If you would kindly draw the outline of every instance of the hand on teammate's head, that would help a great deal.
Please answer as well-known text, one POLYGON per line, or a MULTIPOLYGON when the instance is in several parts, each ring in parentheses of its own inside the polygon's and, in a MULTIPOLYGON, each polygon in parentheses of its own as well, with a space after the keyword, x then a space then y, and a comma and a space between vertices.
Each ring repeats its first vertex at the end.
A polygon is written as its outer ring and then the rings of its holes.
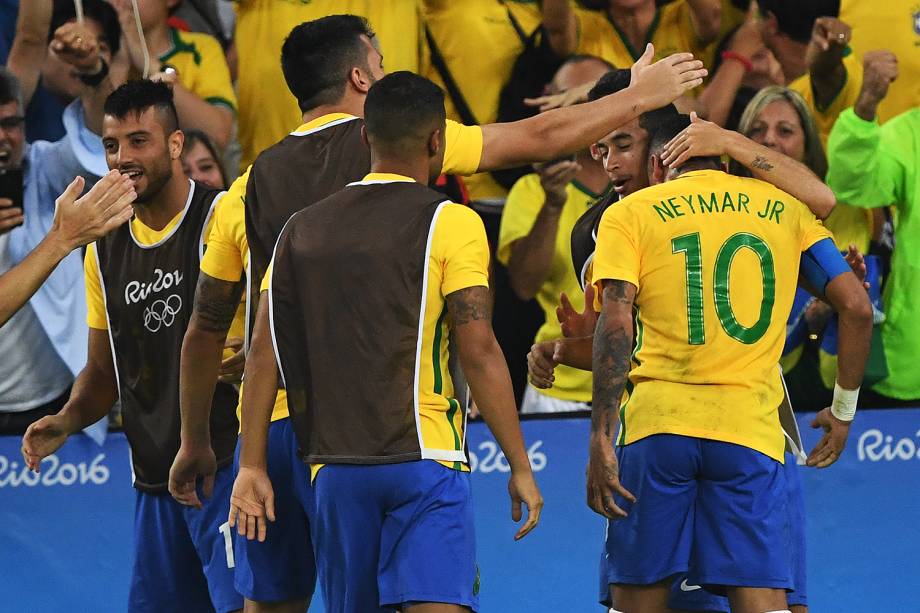
POLYGON ((637 91, 645 102, 648 111, 663 107, 673 102, 687 91, 701 84, 708 73, 703 64, 690 53, 675 53, 652 64, 654 49, 653 44, 648 44, 644 53, 631 68, 630 89, 637 91))

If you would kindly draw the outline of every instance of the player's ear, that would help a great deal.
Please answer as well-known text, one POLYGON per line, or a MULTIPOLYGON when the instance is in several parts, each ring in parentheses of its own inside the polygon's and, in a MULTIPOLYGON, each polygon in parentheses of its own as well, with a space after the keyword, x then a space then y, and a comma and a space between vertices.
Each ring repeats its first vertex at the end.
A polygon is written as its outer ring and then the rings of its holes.
POLYGON ((369 147, 369 142, 367 133, 366 128, 366 124, 365 126, 362 122, 361 131, 361 139, 364 144, 369 147))
POLYGON ((653 185, 664 182, 668 168, 663 164, 660 156, 654 153, 650 158, 650 170, 649 174, 650 182, 653 185))
POLYGON ((428 151, 429 157, 435 158, 440 153, 442 145, 442 140, 441 136, 442 132, 441 129, 435 129, 430 135, 428 141, 428 151))
POLYGON ((373 84, 373 80, 370 75, 366 73, 363 69, 357 66, 354 66, 349 73, 349 81, 353 88, 360 93, 367 94, 370 88, 373 84))
POLYGON ((589 148, 590 156, 596 161, 601 162, 603 158, 603 155, 600 149, 596 143, 592 143, 589 148))
POLYGON ((168 145, 170 157, 171 160, 179 159, 183 150, 185 134, 180 130, 176 130, 168 136, 168 145))

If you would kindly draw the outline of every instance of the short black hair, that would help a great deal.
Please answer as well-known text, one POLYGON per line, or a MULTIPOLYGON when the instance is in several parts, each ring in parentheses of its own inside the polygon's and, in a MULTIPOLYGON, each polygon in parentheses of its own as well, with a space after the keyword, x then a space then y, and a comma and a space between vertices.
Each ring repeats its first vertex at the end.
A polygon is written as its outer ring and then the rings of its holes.
POLYGON ((443 128, 446 120, 443 91, 428 79, 407 71, 399 71, 386 76, 371 87, 365 102, 365 123, 368 137, 374 148, 382 148, 389 152, 395 152, 402 148, 409 148, 420 145, 434 129, 443 128))
POLYGON ((760 11, 765 14, 772 13, 776 18, 779 31, 799 42, 806 43, 810 40, 815 20, 819 17, 826 16, 838 17, 840 8, 840 0, 758 0, 760 11))
POLYGON ((5 105, 11 102, 17 102, 20 113, 25 113, 25 109, 23 106, 21 87, 18 78, 11 72, 6 67, 0 66, 0 105, 5 105))
POLYGON ((368 71, 366 48, 361 39, 362 35, 372 40, 375 35, 366 19, 353 15, 332 15, 299 24, 289 34, 282 47, 281 60, 282 70, 288 87, 297 100, 301 111, 305 112, 318 106, 338 102, 344 94, 348 72, 356 65, 368 71))
MULTIPOLYGON (((109 48, 113 56, 120 50, 121 29, 116 11, 106 0, 83 0, 83 9, 85 18, 90 19, 98 23, 102 29, 102 37, 109 48)), ((61 26, 77 18, 73 0, 54 0, 52 17, 48 37, 49 42, 53 39, 54 33, 61 26)))
MULTIPOLYGON (((603 97, 626 89, 630 85, 631 73, 628 69, 615 69, 602 76, 588 94, 589 101, 593 101, 603 97)), ((639 126, 651 135, 659 124, 680 114, 673 104, 669 104, 661 108, 646 112, 639 117, 639 126)))
POLYGON ((626 89, 630 85, 631 73, 629 69, 614 69, 602 76, 588 93, 588 101, 594 101, 603 97, 626 89))
MULTIPOLYGON (((650 159, 652 155, 660 155, 664 146, 685 129, 691 125, 690 115, 680 114, 679 113, 660 122, 649 136, 649 142, 648 155, 650 159)), ((708 157, 704 158, 691 158, 691 160, 696 160, 709 162, 718 167, 720 163, 720 157, 708 157)))
POLYGON ((178 117, 173 97, 173 92, 165 83, 153 81, 146 79, 131 80, 120 86, 107 97, 104 106, 104 113, 122 120, 130 114, 139 115, 149 108, 153 107, 159 112, 165 133, 170 134, 178 129, 178 117))

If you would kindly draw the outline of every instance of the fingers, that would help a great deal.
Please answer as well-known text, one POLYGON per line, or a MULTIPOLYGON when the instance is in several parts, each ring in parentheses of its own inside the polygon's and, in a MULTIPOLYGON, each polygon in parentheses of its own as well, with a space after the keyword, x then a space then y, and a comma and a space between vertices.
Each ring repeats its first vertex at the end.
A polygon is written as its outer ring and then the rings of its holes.
POLYGON ((21 207, 8 207, 6 208, 0 208, 0 232, 11 229, 25 222, 21 207))
POLYGON ((807 466, 817 467, 820 465, 827 466, 835 460, 834 456, 835 454, 833 447, 830 444, 830 434, 826 433, 812 451, 806 460, 807 466))
MULTIPOLYGON (((543 503, 542 499, 527 504, 528 512, 527 517, 525 522, 514 537, 515 541, 522 539, 534 529, 538 525, 543 503)), ((519 510, 519 520, 520 518, 520 508, 519 510)))
POLYGON ((211 498, 213 494, 214 482, 214 474, 210 474, 203 477, 202 488, 203 494, 206 500, 207 499, 211 498))
POLYGON ((594 314, 595 289, 592 283, 585 286, 584 295, 585 303, 585 308, 584 312, 587 313, 594 314))
POLYGON ((517 497, 512 495, 511 512, 511 518, 515 523, 521 520, 523 514, 522 509, 522 500, 517 497))
POLYGON ((190 481, 176 482, 175 486, 170 481, 170 492, 177 501, 184 505, 200 509, 203 507, 202 503, 198 496, 195 481, 194 479, 190 481))
MULTIPOLYGON (((56 204, 67 203, 72 203, 79 197, 83 190, 85 183, 84 177, 78 175, 74 179, 67 187, 64 191, 56 200, 56 204)), ((100 182, 104 180, 108 175, 105 176, 100 182)))
POLYGON ((636 504, 636 498, 631 492, 626 489, 618 479, 614 480, 616 481, 611 482, 612 489, 619 495, 624 498, 632 504, 636 504))
POLYGON ((638 60, 634 63, 633 68, 641 68, 647 66, 651 64, 654 57, 654 46, 650 43, 648 43, 643 53, 638 60))

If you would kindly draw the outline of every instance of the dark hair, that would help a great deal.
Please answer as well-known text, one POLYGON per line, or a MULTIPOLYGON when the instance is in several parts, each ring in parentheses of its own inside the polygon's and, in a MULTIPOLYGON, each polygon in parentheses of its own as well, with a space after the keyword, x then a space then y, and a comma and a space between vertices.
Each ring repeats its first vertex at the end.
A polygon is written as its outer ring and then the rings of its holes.
POLYGON ((221 157, 216 147, 210 138, 203 131, 196 129, 184 131, 185 138, 183 148, 183 153, 187 152, 198 143, 204 146, 214 159, 217 164, 221 176, 223 189, 229 185, 228 178, 225 170, 221 161, 221 157))
POLYGON ((331 104, 339 101, 344 93, 349 71, 356 66, 368 70, 366 49, 360 37, 374 38, 374 33, 366 19, 353 15, 332 15, 297 25, 289 34, 282 47, 281 61, 282 69, 288 87, 297 100, 302 113, 324 104, 331 104))
POLYGON ((19 109, 19 113, 25 113, 25 109, 23 106, 21 87, 19 81, 16 76, 5 67, 0 66, 0 105, 4 105, 13 102, 17 102, 19 109))
POLYGON ((390 152, 407 145, 414 146, 424 141, 434 129, 443 128, 445 123, 444 92, 428 79, 407 71, 399 71, 386 76, 371 87, 365 102, 365 122, 367 134, 375 149, 381 147, 390 152))
MULTIPOLYGON (((691 125, 691 120, 689 115, 677 114, 659 123, 654 131, 650 135, 648 153, 649 159, 653 155, 659 155, 664 146, 685 129, 691 125)), ((718 156, 702 158, 691 158, 690 162, 694 160, 713 163, 717 168, 721 162, 718 156)))
POLYGON ((630 85, 631 73, 629 69, 614 69, 602 76, 588 93, 588 100, 593 101, 603 97, 626 89, 630 85))
POLYGON ((172 91, 166 84, 145 79, 141 79, 126 82, 109 95, 104 104, 104 113, 122 120, 130 114, 139 115, 148 108, 154 107, 159 113, 162 119, 162 126, 167 135, 178 129, 178 118, 172 91))
MULTIPOLYGON (((102 37, 109 48, 113 57, 120 49, 121 29, 116 11, 106 0, 83 0, 83 9, 85 18, 90 19, 98 23, 102 30, 102 37)), ((77 18, 73 0, 54 0, 54 5, 48 37, 49 42, 53 37, 55 31, 63 25, 77 18)))
MULTIPOLYGON (((631 75, 630 70, 624 69, 615 69, 602 76, 588 94, 589 101, 593 101, 605 96, 624 90, 629 86, 631 75)), ((646 112, 639 117, 639 127, 651 134, 660 123, 680 114, 672 103, 664 107, 646 112)))
POLYGON ((779 31, 799 42, 806 43, 810 40, 814 22, 818 17, 827 16, 838 17, 840 8, 840 0, 758 0, 760 11, 765 14, 772 13, 776 18, 779 31))

